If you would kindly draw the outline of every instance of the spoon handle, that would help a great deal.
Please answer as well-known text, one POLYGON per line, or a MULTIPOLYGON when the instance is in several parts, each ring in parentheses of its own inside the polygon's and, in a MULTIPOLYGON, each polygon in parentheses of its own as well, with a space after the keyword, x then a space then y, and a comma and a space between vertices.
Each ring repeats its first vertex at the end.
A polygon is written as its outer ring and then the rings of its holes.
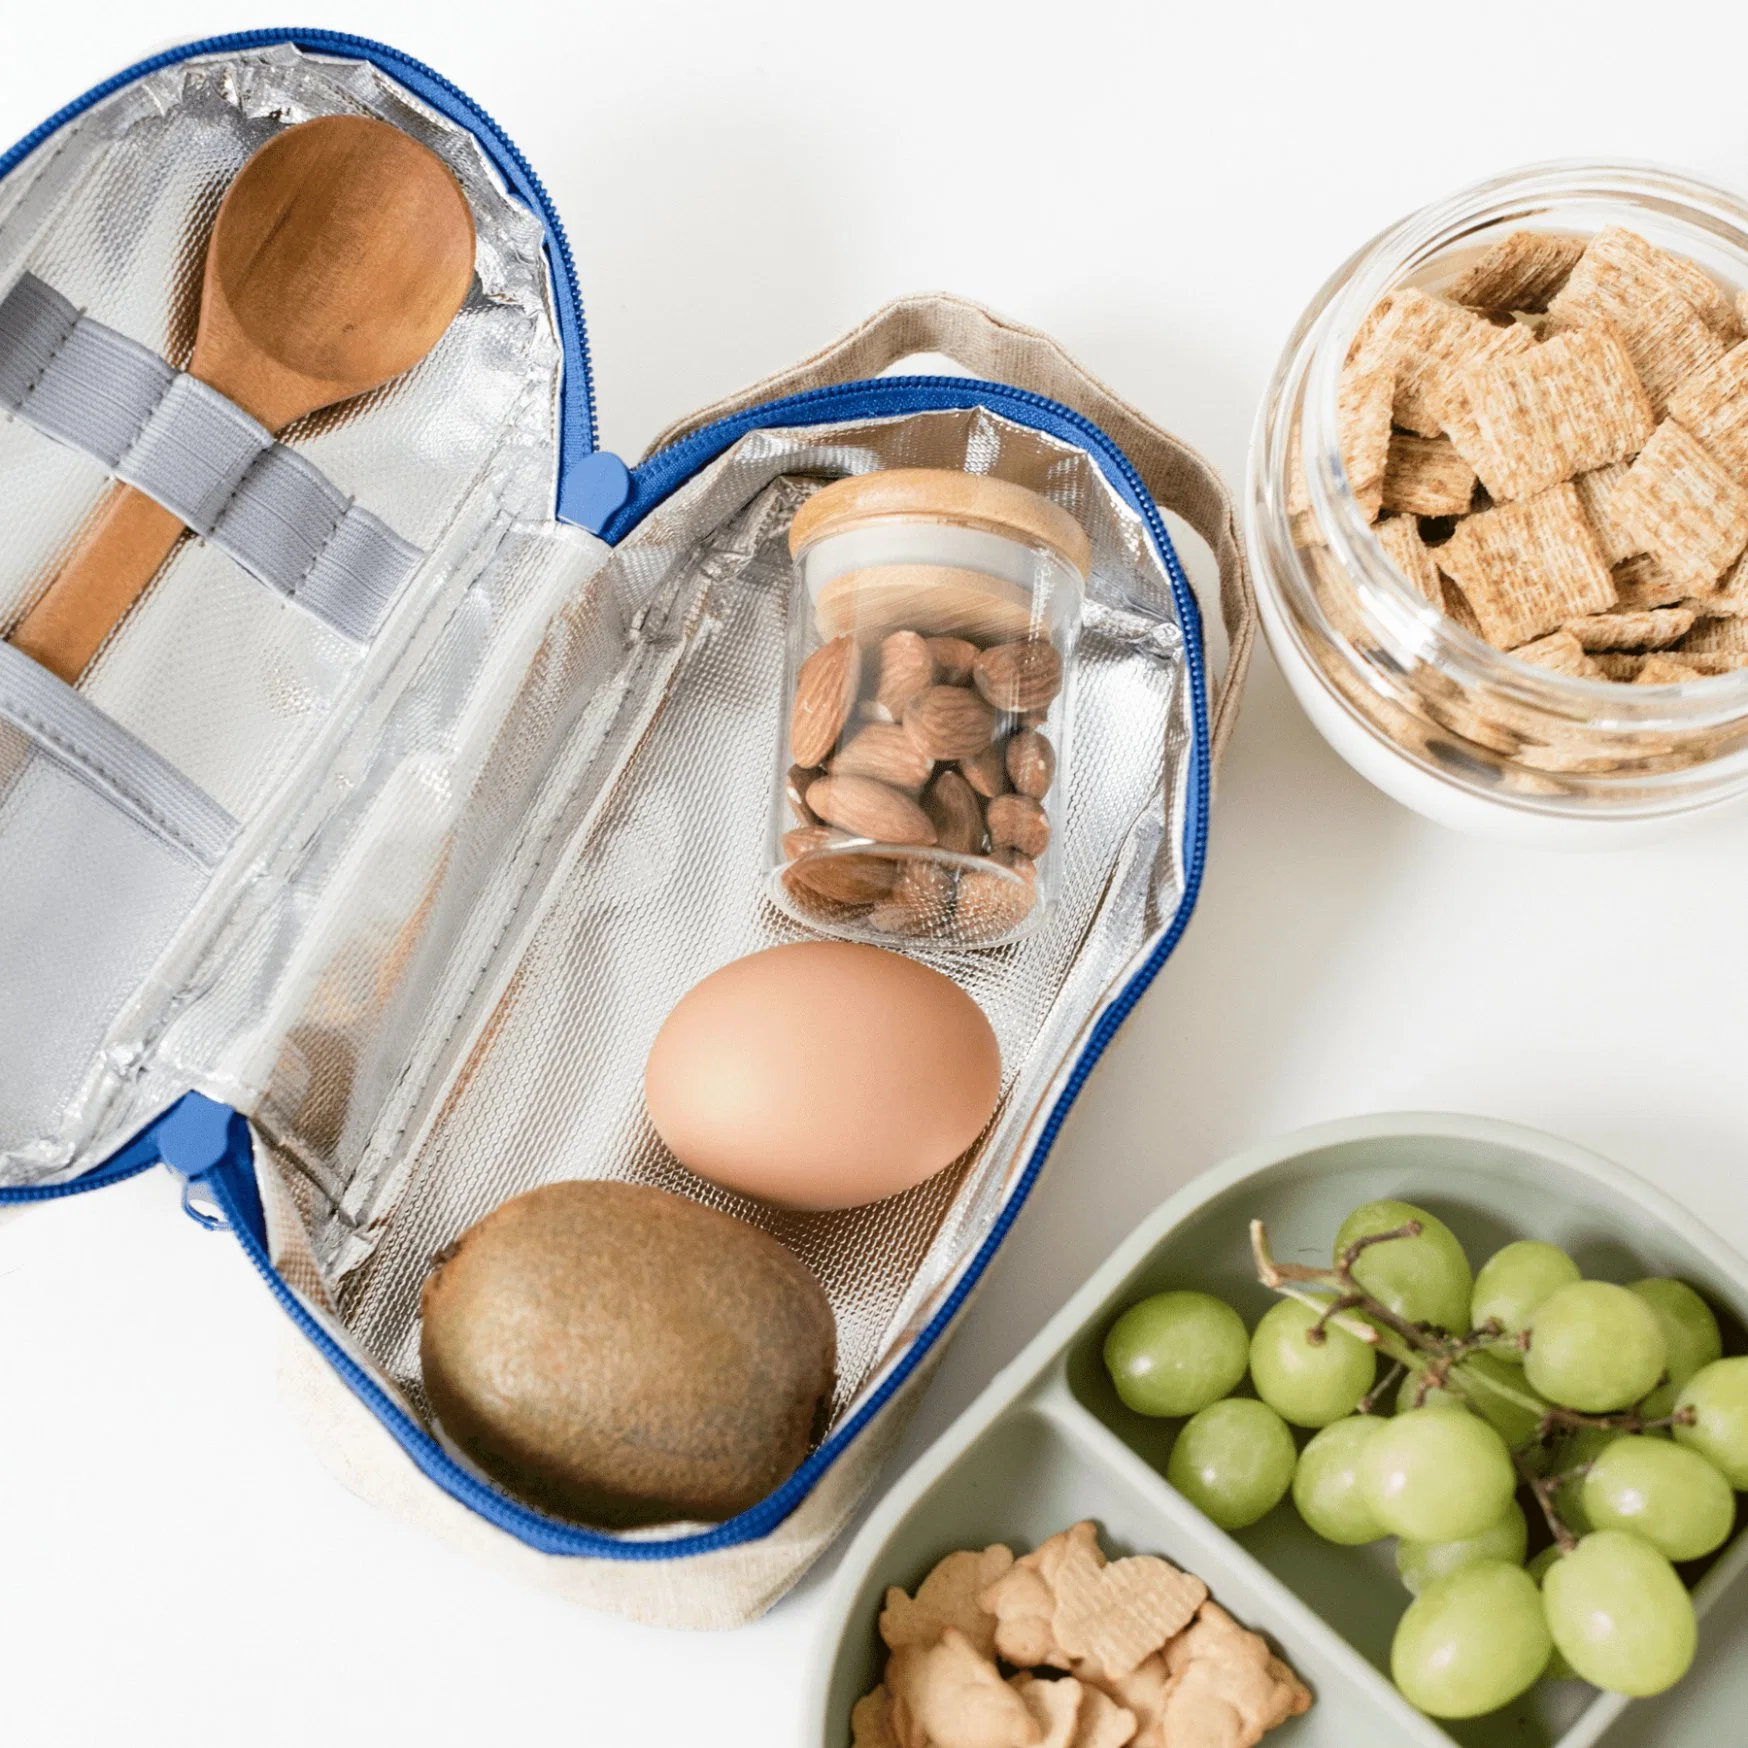
POLYGON ((105 495, 51 584, 12 633, 11 643, 69 684, 75 684, 100 647, 152 581, 177 542, 184 526, 174 514, 132 487, 116 483, 105 495))

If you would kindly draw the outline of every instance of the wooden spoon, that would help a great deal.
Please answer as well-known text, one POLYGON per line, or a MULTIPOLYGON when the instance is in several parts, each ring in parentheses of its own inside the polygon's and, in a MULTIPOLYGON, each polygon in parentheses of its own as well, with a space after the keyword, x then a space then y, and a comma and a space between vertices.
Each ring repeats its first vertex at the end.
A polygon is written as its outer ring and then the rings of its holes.
MULTIPOLYGON (((275 432, 319 408, 379 387, 423 359, 445 331, 468 293, 476 243, 471 212, 456 178, 434 153, 388 123, 358 116, 331 116, 292 126, 257 150, 231 184, 221 205, 207 253, 196 342, 189 370, 275 432)), ((54 580, 13 633, 13 643, 70 684, 76 680, 170 555, 183 527, 175 515, 138 491, 119 483, 110 489, 54 580)))

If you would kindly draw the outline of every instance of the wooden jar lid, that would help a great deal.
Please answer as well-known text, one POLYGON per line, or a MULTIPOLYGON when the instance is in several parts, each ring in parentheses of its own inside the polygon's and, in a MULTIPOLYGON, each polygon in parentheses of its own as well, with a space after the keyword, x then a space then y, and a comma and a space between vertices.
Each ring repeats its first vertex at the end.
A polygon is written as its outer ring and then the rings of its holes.
POLYGON ((1029 489, 1004 480, 943 469, 894 469, 847 477, 825 487, 800 506, 788 534, 792 555, 825 537, 870 520, 903 517, 971 525, 1015 539, 1051 548, 1086 578, 1091 570, 1090 538, 1076 519, 1054 502, 1029 489))

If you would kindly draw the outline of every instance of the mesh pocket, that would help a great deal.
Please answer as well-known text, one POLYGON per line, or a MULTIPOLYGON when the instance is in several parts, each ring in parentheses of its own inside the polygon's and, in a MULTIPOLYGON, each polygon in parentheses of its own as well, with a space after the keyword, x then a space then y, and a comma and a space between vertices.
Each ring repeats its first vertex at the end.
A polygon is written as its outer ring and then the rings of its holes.
POLYGON ((207 870, 35 747, 11 726, 0 727, 0 984, 5 1010, 0 1039, 0 1157, 11 1176, 64 1164, 55 1141, 83 1097, 92 1096, 104 1053, 125 1056, 126 1043, 108 1036, 118 1015, 145 978, 205 885, 207 870))

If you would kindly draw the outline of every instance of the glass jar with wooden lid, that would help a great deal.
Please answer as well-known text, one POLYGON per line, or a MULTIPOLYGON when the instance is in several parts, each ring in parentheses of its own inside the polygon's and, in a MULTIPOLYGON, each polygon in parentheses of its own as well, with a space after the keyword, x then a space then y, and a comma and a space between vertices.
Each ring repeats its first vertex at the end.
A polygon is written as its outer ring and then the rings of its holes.
POLYGON ((809 925, 846 938, 953 948, 990 948, 1019 938, 1045 921, 1055 892, 1067 785, 1075 648, 1091 551, 1086 532, 1066 509, 1009 480, 944 470, 896 469, 837 480, 808 499, 794 517, 785 753, 772 831, 770 891, 778 906, 809 925))

